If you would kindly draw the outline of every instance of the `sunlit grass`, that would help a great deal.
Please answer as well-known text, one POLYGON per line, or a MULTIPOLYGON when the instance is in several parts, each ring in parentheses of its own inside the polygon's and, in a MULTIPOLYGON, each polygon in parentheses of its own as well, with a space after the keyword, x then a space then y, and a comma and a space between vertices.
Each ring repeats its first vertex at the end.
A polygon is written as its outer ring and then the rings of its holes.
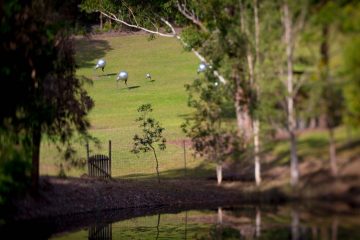
MULTIPOLYGON (((149 174, 154 172, 154 161, 151 154, 138 158, 130 152, 132 145, 132 136, 140 131, 135 120, 138 116, 137 108, 142 104, 151 103, 154 110, 152 115, 166 129, 164 134, 168 141, 167 148, 164 152, 159 153, 160 165, 160 170, 181 169, 184 165, 184 152, 181 140, 185 138, 180 128, 185 116, 192 111, 187 106, 187 94, 183 85, 191 82, 197 75, 196 71, 198 63, 197 58, 191 53, 184 51, 181 45, 176 39, 160 38, 152 41, 148 40, 146 35, 132 35, 128 36, 88 39, 79 39, 75 40, 77 52, 76 56, 79 67, 77 74, 93 80, 93 85, 85 86, 96 104, 89 116, 91 124, 90 133, 102 143, 101 149, 96 149, 93 145, 89 146, 92 153, 108 153, 108 141, 112 140, 113 160, 113 174, 120 176, 135 174, 149 174), (128 88, 122 81, 117 88, 116 77, 120 70, 125 70, 129 73, 128 88), (99 69, 93 70, 99 58, 104 58, 107 62, 104 73, 99 69), (146 73, 151 73, 152 81, 145 78, 146 73)), ((41 174, 57 174, 58 168, 53 164, 60 164, 62 157, 55 149, 44 142, 41 151, 41 174)), ((192 157, 187 148, 187 167, 196 167, 200 162, 192 157)), ((67 174, 77 176, 85 173, 85 169, 68 169, 67 174)), ((77 146, 79 157, 86 158, 85 146, 77 146)))

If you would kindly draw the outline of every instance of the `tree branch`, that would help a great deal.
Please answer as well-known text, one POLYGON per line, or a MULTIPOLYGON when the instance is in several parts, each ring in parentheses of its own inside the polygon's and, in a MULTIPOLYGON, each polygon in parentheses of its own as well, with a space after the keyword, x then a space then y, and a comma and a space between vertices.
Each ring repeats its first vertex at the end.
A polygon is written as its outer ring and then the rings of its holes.
POLYGON ((208 32, 208 30, 204 25, 199 19, 196 15, 194 11, 192 10, 191 12, 188 8, 187 10, 186 4, 180 4, 180 3, 178 0, 176 3, 179 11, 183 16, 190 20, 202 30, 202 31, 207 32, 208 32))
MULTIPOLYGON (((138 25, 134 25, 127 22, 123 20, 118 18, 115 14, 108 12, 103 11, 101 10, 97 10, 105 16, 113 20, 121 23, 127 26, 142 30, 149 33, 154 34, 165 37, 175 37, 184 45, 182 46, 188 47, 189 45, 185 42, 182 39, 177 33, 175 29, 171 23, 165 19, 161 17, 160 20, 164 23, 171 29, 172 33, 163 33, 158 30, 156 31, 145 28, 138 25)), ((198 51, 193 48, 191 48, 191 50, 196 56, 199 60, 207 64, 209 64, 208 63, 205 58, 198 51)), ((225 78, 216 70, 214 70, 213 73, 219 80, 221 82, 224 84, 227 82, 225 78)))
POLYGON ((127 22, 118 18, 113 14, 111 13, 107 13, 103 11, 100 10, 101 13, 105 16, 113 20, 121 23, 127 26, 135 28, 152 34, 156 34, 160 36, 167 37, 174 37, 177 35, 173 33, 169 34, 157 31, 155 31, 142 27, 138 25, 134 25, 127 22))

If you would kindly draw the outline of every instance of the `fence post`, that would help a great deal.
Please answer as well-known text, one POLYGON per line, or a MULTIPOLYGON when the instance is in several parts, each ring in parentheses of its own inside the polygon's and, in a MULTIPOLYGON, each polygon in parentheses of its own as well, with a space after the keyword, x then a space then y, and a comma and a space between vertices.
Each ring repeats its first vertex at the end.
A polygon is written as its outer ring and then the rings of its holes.
POLYGON ((111 179, 111 158, 112 160, 111 151, 111 140, 109 140, 109 172, 108 173, 111 179))
POLYGON ((90 175, 90 171, 89 156, 89 145, 90 144, 86 143, 86 154, 87 158, 88 172, 89 177, 90 175))
POLYGON ((184 175, 186 178, 187 173, 186 158, 186 151, 185 140, 183 140, 183 146, 184 152, 183 150, 184 154, 184 175))

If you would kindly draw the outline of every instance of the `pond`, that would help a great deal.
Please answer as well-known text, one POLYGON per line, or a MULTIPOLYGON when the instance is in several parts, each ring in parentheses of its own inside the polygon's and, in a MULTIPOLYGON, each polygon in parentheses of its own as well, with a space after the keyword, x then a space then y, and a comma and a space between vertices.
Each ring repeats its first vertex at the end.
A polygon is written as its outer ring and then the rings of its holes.
MULTIPOLYGON (((97 213, 90 220, 87 218, 74 220, 73 218, 57 220, 57 228, 49 228, 50 224, 38 223, 37 227, 33 227, 33 232, 37 231, 36 236, 43 239, 65 239, 69 240, 74 239, 197 239, 278 239, 297 240, 304 239, 325 240, 360 239, 360 209, 353 209, 338 204, 329 206, 325 208, 317 206, 308 207, 300 206, 247 206, 217 207, 209 209, 199 209, 168 213, 168 210, 152 211, 146 215, 126 219, 122 215, 121 220, 116 220, 116 214, 109 218, 97 213), (43 235, 38 232, 44 231, 43 235)), ((32 234, 28 232, 28 238, 32 239, 32 234)), ((129 215, 141 215, 141 210, 136 214, 129 215)), ((17 231, 32 231, 19 229, 17 231)))
POLYGON ((230 208, 222 207, 205 210, 191 210, 178 213, 160 213, 147 216, 138 217, 122 221, 97 224, 95 223, 78 231, 56 235, 51 237, 51 239, 290 239, 294 240, 303 239, 360 239, 360 214, 354 210, 334 213, 316 208, 306 209, 287 206, 280 207, 268 206, 243 206, 230 208))

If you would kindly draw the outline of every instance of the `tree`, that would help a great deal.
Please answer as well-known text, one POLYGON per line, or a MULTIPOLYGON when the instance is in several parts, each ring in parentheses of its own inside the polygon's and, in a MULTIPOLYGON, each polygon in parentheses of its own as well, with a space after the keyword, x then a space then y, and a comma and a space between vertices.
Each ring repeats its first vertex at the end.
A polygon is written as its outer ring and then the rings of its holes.
POLYGON ((238 147, 237 138, 236 134, 231 132, 231 128, 226 123, 227 114, 224 107, 233 104, 231 97, 226 94, 229 86, 225 85, 219 85, 216 78, 210 74, 207 74, 205 78, 196 78, 193 83, 185 86, 188 93, 189 93, 188 106, 196 110, 186 120, 186 122, 181 126, 187 137, 191 139, 195 154, 205 158, 206 160, 217 163, 216 171, 218 184, 221 184, 222 180, 222 167, 225 160, 235 154, 238 147))
POLYGON ((294 53, 296 33, 301 30, 304 24, 305 16, 306 5, 304 2, 301 10, 297 17, 294 17, 294 10, 293 12, 291 6, 288 1, 289 0, 284 0, 282 5, 283 15, 284 37, 285 50, 286 54, 286 59, 287 93, 286 100, 287 98, 287 129, 289 134, 290 142, 290 159, 291 165, 290 169, 291 179, 291 185, 294 186, 298 185, 299 177, 298 161, 297 150, 297 144, 295 132, 296 126, 296 119, 295 112, 294 99, 296 92, 294 86, 294 53))
POLYGON ((135 134, 133 138, 134 143, 133 148, 131 152, 135 154, 139 154, 141 152, 145 153, 151 151, 153 152, 156 163, 156 170, 159 184, 160 183, 159 164, 155 148, 155 144, 157 144, 160 151, 166 150, 166 140, 162 134, 165 129, 159 125, 161 124, 153 118, 148 117, 148 114, 153 111, 151 104, 143 104, 136 110, 140 113, 140 117, 135 120, 141 124, 139 126, 142 130, 142 135, 135 134))
POLYGON ((39 174, 39 156, 41 139, 42 135, 46 135, 48 139, 71 147, 70 140, 76 131, 82 136, 89 137, 87 131, 89 123, 86 117, 88 113, 93 106, 93 102, 83 87, 84 81, 75 76, 76 67, 72 42, 62 27, 61 20, 52 15, 51 2, 38 0, 30 2, 18 1, 6 1, 1 4, 1 20, 0 33, 2 37, 2 44, 0 48, 2 63, 0 67, 0 77, 3 81, 0 93, 0 127, 3 131, 14 133, 15 144, 26 135, 30 140, 25 143, 31 149, 32 167, 32 188, 37 190, 39 174))

